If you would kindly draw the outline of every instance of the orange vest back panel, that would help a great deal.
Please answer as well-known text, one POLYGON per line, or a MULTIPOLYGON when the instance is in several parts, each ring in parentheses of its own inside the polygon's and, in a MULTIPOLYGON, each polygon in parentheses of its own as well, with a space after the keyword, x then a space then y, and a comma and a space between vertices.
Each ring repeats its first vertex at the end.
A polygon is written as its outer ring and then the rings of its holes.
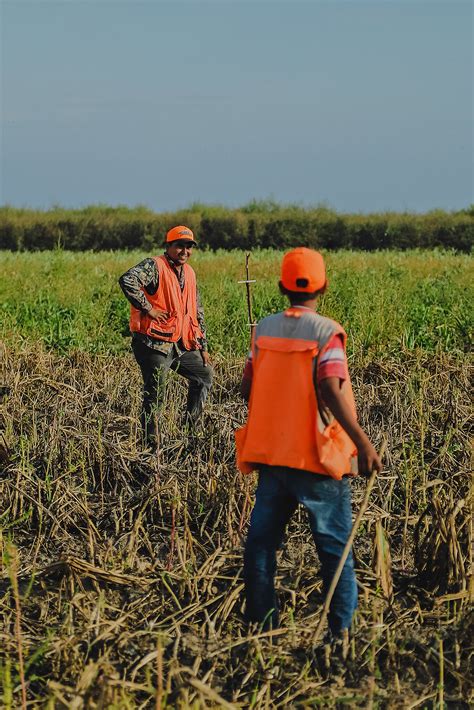
MULTIPOLYGON (((356 453, 355 445, 333 417, 323 422, 314 385, 316 377, 314 358, 323 352, 334 333, 339 332, 345 336, 343 329, 335 323, 313 313, 303 314, 304 322, 291 324, 290 320, 301 318, 301 314, 289 309, 286 313, 276 315, 262 321, 263 327, 257 326, 254 343, 253 376, 247 424, 236 432, 237 462, 239 469, 246 474, 258 468, 260 464, 282 466, 324 474, 340 479, 346 473, 353 471, 352 459, 356 453), (288 337, 292 332, 300 337, 288 337), (278 336, 283 331, 287 337, 278 336), (306 340, 303 335, 312 335, 306 340)), ((345 381, 343 391, 351 407, 355 411, 350 381, 345 381)))

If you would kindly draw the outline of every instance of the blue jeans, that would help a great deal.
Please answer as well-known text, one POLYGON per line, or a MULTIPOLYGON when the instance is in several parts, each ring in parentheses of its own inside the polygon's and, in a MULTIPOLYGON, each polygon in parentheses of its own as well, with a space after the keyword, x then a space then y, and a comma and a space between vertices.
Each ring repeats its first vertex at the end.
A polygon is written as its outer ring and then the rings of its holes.
MULTIPOLYGON (((257 491, 244 553, 244 573, 246 604, 246 616, 248 621, 264 623, 264 628, 278 627, 278 607, 274 585, 274 577, 276 570, 276 553, 282 543, 286 525, 300 502, 308 510, 310 526, 321 564, 324 594, 328 590, 352 527, 350 483, 346 477, 338 481, 327 476, 285 467, 261 466, 257 491)), ((330 630, 336 634, 350 627, 353 614, 357 606, 357 589, 352 552, 347 559, 331 602, 328 618, 330 630)))

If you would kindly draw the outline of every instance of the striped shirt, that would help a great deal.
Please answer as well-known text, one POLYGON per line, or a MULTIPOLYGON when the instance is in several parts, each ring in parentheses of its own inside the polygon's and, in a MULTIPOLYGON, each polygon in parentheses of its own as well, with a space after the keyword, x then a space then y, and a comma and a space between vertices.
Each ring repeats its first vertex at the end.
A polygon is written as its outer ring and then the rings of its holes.
POLYGON ((329 377, 338 377, 342 382, 348 378, 348 371, 346 354, 344 348, 343 339, 340 334, 336 334, 331 338, 325 351, 319 360, 318 375, 318 382, 329 377))

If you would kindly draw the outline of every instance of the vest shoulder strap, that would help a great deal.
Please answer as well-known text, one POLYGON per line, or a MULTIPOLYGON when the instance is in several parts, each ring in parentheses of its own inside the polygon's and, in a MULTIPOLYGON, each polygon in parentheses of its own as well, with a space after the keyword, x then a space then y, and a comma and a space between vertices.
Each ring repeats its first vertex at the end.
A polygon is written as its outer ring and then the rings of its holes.
POLYGON ((194 271, 192 267, 188 264, 183 265, 185 280, 188 284, 188 285, 192 285, 196 283, 196 276, 194 271))

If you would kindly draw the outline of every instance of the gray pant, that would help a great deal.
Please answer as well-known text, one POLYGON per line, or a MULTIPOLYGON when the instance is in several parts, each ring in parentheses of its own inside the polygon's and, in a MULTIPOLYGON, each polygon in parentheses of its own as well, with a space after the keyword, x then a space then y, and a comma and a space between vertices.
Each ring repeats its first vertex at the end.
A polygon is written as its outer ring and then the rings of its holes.
POLYGON ((157 418, 163 405, 168 371, 172 369, 187 379, 189 383, 186 412, 186 418, 190 424, 195 424, 201 413, 212 383, 213 372, 210 365, 205 366, 199 350, 186 351, 179 355, 173 347, 168 354, 150 348, 138 340, 132 340, 132 349, 143 376, 143 398, 142 409, 140 417, 145 445, 155 446, 157 442, 157 418))

